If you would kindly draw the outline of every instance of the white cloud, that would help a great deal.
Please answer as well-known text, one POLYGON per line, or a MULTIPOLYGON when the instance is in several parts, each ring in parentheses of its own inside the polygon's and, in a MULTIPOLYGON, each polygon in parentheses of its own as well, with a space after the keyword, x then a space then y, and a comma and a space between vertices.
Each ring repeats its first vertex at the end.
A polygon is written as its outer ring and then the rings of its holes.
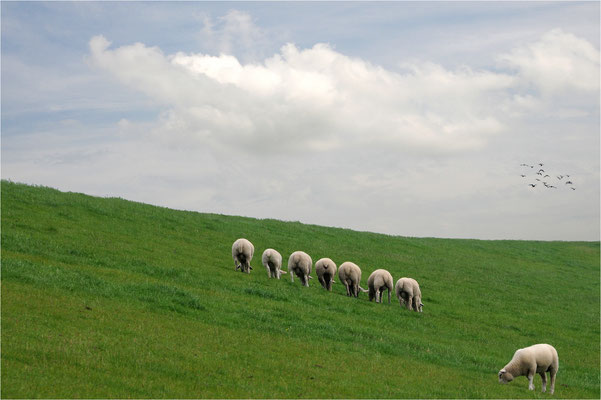
POLYGON ((207 15, 202 15, 201 19, 203 26, 200 33, 201 39, 203 43, 208 44, 209 48, 223 54, 241 53, 246 58, 253 59, 257 57, 261 43, 266 42, 265 34, 262 29, 255 24, 251 15, 242 11, 234 9, 228 11, 225 15, 221 16, 214 20, 207 15))
POLYGON ((283 46, 280 52, 260 63, 243 64, 234 56, 222 54, 218 56, 178 53, 167 57, 157 48, 137 44, 111 49, 105 37, 97 36, 90 41, 91 59, 94 64, 108 71, 124 83, 145 93, 169 108, 167 124, 187 128, 186 137, 201 136, 216 145, 239 146, 255 151, 291 151, 297 148, 317 151, 331 150, 347 146, 386 145, 407 151, 443 152, 482 148, 490 135, 501 131, 505 127, 495 108, 515 82, 515 78, 505 74, 486 71, 473 71, 467 66, 453 72, 431 63, 404 65, 404 72, 389 71, 365 61, 343 55, 326 44, 318 44, 308 49, 298 49, 293 43, 283 46))
POLYGON ((591 43, 570 33, 566 33, 559 29, 555 29, 543 35, 538 41, 518 47, 509 53, 499 56, 499 60, 507 64, 518 71, 519 78, 526 84, 532 85, 545 96, 560 95, 566 91, 576 90, 586 92, 590 92, 597 95, 599 91, 599 65, 600 53, 591 43))

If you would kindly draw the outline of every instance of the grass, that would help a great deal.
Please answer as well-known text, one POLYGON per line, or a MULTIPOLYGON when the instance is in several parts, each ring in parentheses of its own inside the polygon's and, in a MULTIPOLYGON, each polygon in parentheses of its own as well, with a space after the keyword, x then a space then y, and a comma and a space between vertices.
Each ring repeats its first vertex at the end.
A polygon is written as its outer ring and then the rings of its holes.
POLYGON ((600 398, 600 242, 481 241, 398 237, 288 222, 178 211, 112 198, 100 198, 2 181, 2 327, 1 398, 552 398, 540 392, 540 377, 535 377, 536 391, 529 391, 525 376, 501 386, 495 376, 518 348, 544 342, 555 345, 561 361, 554 398, 600 398), (357 299, 346 298, 343 286, 336 282, 331 294, 322 289, 314 277, 307 289, 285 275, 281 281, 269 279, 259 260, 262 251, 270 246, 281 252, 285 260, 294 250, 305 250, 316 260, 328 256, 338 264, 351 260, 363 268, 363 287, 371 270, 387 268, 396 280, 402 276, 416 277, 423 291, 424 314, 402 310, 394 299, 392 305, 370 303, 364 293, 357 299), (247 237, 256 247, 252 274, 235 273, 230 246, 237 237, 247 237))

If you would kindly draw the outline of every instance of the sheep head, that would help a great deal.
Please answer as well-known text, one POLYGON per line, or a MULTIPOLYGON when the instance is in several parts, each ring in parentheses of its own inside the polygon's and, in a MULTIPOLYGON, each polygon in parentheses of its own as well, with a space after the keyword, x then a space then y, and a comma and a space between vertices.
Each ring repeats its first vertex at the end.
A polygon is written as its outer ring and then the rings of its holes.
POLYGON ((499 379, 499 383, 506 383, 511 382, 514 378, 512 374, 508 372, 504 369, 503 369, 501 370, 500 370, 498 375, 499 379))

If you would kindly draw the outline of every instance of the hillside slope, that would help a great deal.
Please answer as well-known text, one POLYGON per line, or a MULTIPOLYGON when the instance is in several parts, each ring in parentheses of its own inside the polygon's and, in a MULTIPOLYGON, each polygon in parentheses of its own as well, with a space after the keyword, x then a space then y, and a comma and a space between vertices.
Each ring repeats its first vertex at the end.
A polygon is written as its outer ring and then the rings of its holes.
POLYGON ((295 223, 178 211, 112 198, 98 198, 2 181, 2 316, 2 398, 143 398, 529 398, 552 397, 541 393, 541 377, 535 376, 536 391, 530 392, 524 376, 507 385, 499 385, 496 375, 518 348, 543 342, 555 345, 560 361, 555 398, 600 398, 600 287, 599 242, 549 242, 456 240, 397 237, 295 223), (362 266, 364 287, 371 271, 386 267, 396 279, 408 275, 420 281, 425 312, 418 314, 400 308, 393 295, 392 305, 370 303, 364 293, 358 299, 346 298, 344 287, 337 281, 331 294, 321 288, 314 274, 308 289, 284 275, 282 280, 268 279, 259 257, 268 246, 281 251, 285 261, 294 250, 305 250, 314 260, 330 256, 338 265, 347 260, 362 266), (256 245, 251 275, 235 272, 230 246, 237 237, 246 237, 256 245))

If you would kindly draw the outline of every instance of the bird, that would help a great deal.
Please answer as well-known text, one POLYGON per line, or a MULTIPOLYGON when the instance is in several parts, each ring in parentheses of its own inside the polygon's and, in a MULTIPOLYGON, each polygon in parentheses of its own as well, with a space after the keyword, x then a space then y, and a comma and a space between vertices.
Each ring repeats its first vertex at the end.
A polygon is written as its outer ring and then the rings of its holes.
POLYGON ((519 175, 522 177, 526 177, 527 176, 523 174, 519 175))
POLYGON ((538 172, 540 173, 545 172, 542 168, 541 169, 540 168, 538 172))
POLYGON ((557 176, 558 181, 559 180, 563 179, 564 176, 562 175, 558 175, 560 176, 557 176))
POLYGON ((543 176, 545 177, 549 177, 551 176, 547 174, 545 175, 543 176))
POLYGON ((534 187, 536 187, 536 184, 529 184, 529 186, 534 187))
POLYGON ((565 184, 573 184, 573 182, 571 181, 566 181, 565 184))
POLYGON ((573 190, 575 190, 577 189, 573 187, 569 187, 573 190))
POLYGON ((538 165, 542 167, 544 164, 542 163, 538 163, 538 165))

